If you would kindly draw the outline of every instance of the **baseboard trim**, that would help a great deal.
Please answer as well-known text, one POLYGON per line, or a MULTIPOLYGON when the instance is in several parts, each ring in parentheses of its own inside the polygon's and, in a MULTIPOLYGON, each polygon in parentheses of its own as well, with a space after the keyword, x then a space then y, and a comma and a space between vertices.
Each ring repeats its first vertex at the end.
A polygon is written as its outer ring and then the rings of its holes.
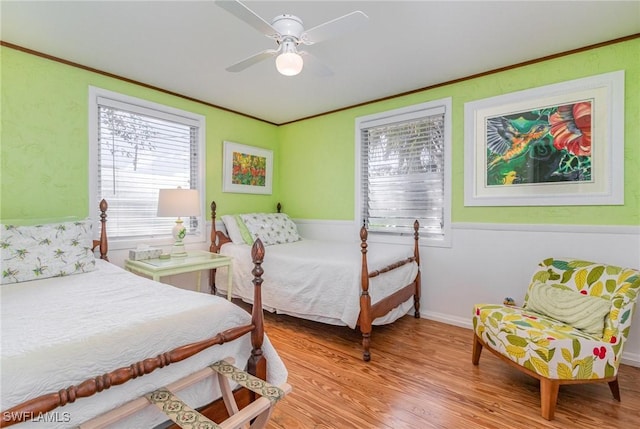
MULTIPOLYGON (((473 329, 471 320, 471 316, 468 318, 464 318, 447 314, 429 311, 421 311, 421 318, 423 318, 451 325, 469 329, 473 329)), ((640 367, 640 354, 625 352, 623 352, 621 359, 621 363, 631 366, 640 367)))
POLYGON ((436 312, 430 311, 421 311, 421 317, 431 320, 468 329, 472 329, 471 315, 469 318, 464 318, 443 313, 436 312))
POLYGON ((632 366, 636 367, 640 367, 640 354, 634 353, 623 352, 621 359, 621 363, 632 366))

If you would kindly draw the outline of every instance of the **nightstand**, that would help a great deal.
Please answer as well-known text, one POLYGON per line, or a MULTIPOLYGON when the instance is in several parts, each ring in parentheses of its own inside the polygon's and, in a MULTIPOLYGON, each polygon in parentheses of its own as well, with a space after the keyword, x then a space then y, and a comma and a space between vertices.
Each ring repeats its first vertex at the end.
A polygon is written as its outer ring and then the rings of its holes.
POLYGON ((232 259, 231 257, 205 251, 189 251, 187 257, 163 259, 158 258, 134 261, 126 258, 124 268, 129 271, 147 276, 158 282, 161 277, 178 274, 193 272, 197 272, 197 291, 199 292, 201 288, 201 270, 214 269, 225 267, 228 269, 227 299, 231 301, 232 293, 232 259))

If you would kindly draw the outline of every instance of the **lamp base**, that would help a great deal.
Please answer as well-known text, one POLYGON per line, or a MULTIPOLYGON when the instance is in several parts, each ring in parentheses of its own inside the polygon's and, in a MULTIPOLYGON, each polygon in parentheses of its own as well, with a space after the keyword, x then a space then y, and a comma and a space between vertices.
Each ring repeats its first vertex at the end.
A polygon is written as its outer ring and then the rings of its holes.
POLYGON ((179 218, 176 221, 176 225, 173 227, 172 234, 175 240, 170 253, 172 258, 179 258, 186 257, 187 253, 184 246, 183 239, 186 234, 186 229, 183 225, 183 221, 179 218))
POLYGON ((187 256, 188 255, 185 249, 184 245, 180 239, 180 242, 176 241, 172 247, 171 252, 170 254, 171 258, 182 258, 187 256))

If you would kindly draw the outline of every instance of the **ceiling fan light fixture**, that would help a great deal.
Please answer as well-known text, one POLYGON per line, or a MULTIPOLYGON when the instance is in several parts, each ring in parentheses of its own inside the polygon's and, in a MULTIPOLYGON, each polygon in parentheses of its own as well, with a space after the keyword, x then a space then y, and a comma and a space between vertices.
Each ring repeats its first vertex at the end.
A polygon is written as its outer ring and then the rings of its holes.
POLYGON ((294 52, 286 52, 277 56, 276 61, 276 67, 279 73, 286 76, 294 76, 300 73, 303 67, 303 61, 302 57, 298 54, 294 52))
POLYGON ((296 43, 289 39, 282 42, 282 51, 276 58, 276 67, 279 73, 286 76, 294 76, 300 73, 303 67, 303 60, 296 50, 296 43))

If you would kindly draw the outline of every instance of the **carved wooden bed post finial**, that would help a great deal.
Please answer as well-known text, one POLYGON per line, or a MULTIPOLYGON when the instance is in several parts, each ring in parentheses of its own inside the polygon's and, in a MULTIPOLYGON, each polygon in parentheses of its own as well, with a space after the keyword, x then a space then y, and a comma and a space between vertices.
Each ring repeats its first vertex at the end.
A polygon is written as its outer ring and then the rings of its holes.
POLYGON ((277 211, 277 213, 281 213, 282 208, 282 204, 279 202, 278 202, 276 207, 277 211))
POLYGON ((108 204, 106 200, 102 199, 100 202, 99 206, 101 214, 100 215, 101 228, 99 248, 100 254, 100 259, 108 261, 108 245, 106 229, 107 214, 108 204))
POLYGON ((361 248, 362 257, 361 278, 360 314, 359 319, 360 330, 362 334, 363 360, 368 362, 371 358, 370 353, 370 337, 372 328, 371 311, 371 298, 369 294, 369 276, 367 260, 367 245, 368 232, 366 228, 366 220, 363 220, 363 224, 360 230, 361 248))
POLYGON ((255 327, 251 335, 252 349, 251 356, 248 363, 248 372, 261 378, 266 379, 266 360, 263 354, 262 347, 264 335, 264 325, 262 303, 261 288, 263 281, 262 276, 264 272, 262 265, 264 258, 265 250, 262 242, 258 237, 255 241, 252 247, 251 254, 254 265, 252 272, 254 278, 252 282, 254 286, 254 292, 252 312, 252 323, 255 327))

